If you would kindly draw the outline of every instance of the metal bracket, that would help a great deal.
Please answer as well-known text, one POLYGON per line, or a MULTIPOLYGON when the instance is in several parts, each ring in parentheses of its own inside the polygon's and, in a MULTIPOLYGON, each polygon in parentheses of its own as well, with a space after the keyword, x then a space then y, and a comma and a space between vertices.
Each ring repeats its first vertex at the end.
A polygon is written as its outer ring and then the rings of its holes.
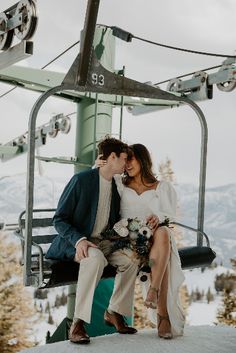
MULTIPOLYGON (((47 135, 50 137, 55 138, 59 131, 65 134, 69 133, 71 125, 71 121, 69 117, 68 117, 63 114, 59 114, 52 117, 49 122, 41 126, 36 128, 35 137, 35 144, 36 148, 46 144, 47 135)), ((0 145, 0 159, 4 162, 17 156, 28 151, 28 132, 25 133, 3 145, 0 145)))
POLYGON ((167 87, 167 91, 176 92, 180 93, 185 96, 194 101, 196 101, 208 99, 212 99, 213 88, 211 84, 210 86, 208 82, 208 74, 202 71, 199 71, 194 74, 191 80, 182 81, 181 79, 177 79, 177 78, 170 80, 167 87))
POLYGON ((33 42, 24 40, 18 44, 8 50, 1 53, 0 54, 0 70, 12 65, 17 62, 25 59, 33 55, 33 42))

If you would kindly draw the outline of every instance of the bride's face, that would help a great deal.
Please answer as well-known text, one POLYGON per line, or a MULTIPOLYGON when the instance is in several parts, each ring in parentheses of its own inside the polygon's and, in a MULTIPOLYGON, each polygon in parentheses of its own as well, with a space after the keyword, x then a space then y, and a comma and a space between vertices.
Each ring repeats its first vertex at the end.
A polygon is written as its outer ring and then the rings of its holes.
POLYGON ((126 164, 125 169, 127 173, 130 177, 135 177, 139 175, 141 169, 140 164, 137 159, 133 156, 127 160, 126 164))

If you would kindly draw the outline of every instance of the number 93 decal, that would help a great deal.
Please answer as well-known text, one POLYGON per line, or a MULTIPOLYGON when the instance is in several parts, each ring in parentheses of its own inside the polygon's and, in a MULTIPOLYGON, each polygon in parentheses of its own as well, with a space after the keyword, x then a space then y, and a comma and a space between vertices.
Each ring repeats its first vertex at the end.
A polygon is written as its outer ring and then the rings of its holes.
POLYGON ((92 84, 95 85, 103 86, 105 82, 105 78, 104 75, 95 73, 92 73, 91 78, 92 76, 92 84))

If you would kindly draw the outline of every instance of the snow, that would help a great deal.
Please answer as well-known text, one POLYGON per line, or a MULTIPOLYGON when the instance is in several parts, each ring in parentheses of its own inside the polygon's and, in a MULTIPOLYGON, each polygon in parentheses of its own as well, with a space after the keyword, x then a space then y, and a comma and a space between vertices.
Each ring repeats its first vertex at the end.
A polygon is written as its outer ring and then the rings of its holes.
POLYGON ((209 303, 205 302, 192 302, 188 309, 187 322, 192 325, 190 326, 209 325, 215 325, 213 324, 217 322, 216 316, 218 310, 221 305, 222 301, 222 297, 221 296, 217 296, 214 301, 209 303))
POLYGON ((235 352, 236 342, 236 329, 228 326, 186 326, 184 337, 179 337, 172 340, 166 340, 158 338, 155 329, 141 330, 136 335, 124 335, 114 334, 92 338, 90 344, 85 346, 81 345, 77 345, 66 341, 46 345, 24 350, 20 353, 78 353, 76 352, 85 353, 126 353, 130 352, 141 353, 221 353, 231 353, 235 352))

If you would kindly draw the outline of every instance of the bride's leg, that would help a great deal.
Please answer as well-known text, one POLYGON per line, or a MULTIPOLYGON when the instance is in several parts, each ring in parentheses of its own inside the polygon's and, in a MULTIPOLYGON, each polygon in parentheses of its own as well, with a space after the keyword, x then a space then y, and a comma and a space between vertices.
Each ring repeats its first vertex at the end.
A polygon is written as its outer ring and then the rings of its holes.
POLYGON ((160 337, 168 338, 172 338, 171 331, 171 325, 169 319, 167 308, 167 301, 168 281, 169 270, 167 266, 164 274, 159 292, 158 303, 158 312, 159 318, 158 333, 160 337))
POLYGON ((161 227, 156 230, 153 236, 154 238, 153 244, 151 249, 149 259, 150 257, 151 269, 151 286, 147 294, 146 303, 157 303, 157 290, 159 290, 162 284, 163 278, 166 271, 169 260, 170 254, 170 243, 168 231, 165 227, 161 227))

